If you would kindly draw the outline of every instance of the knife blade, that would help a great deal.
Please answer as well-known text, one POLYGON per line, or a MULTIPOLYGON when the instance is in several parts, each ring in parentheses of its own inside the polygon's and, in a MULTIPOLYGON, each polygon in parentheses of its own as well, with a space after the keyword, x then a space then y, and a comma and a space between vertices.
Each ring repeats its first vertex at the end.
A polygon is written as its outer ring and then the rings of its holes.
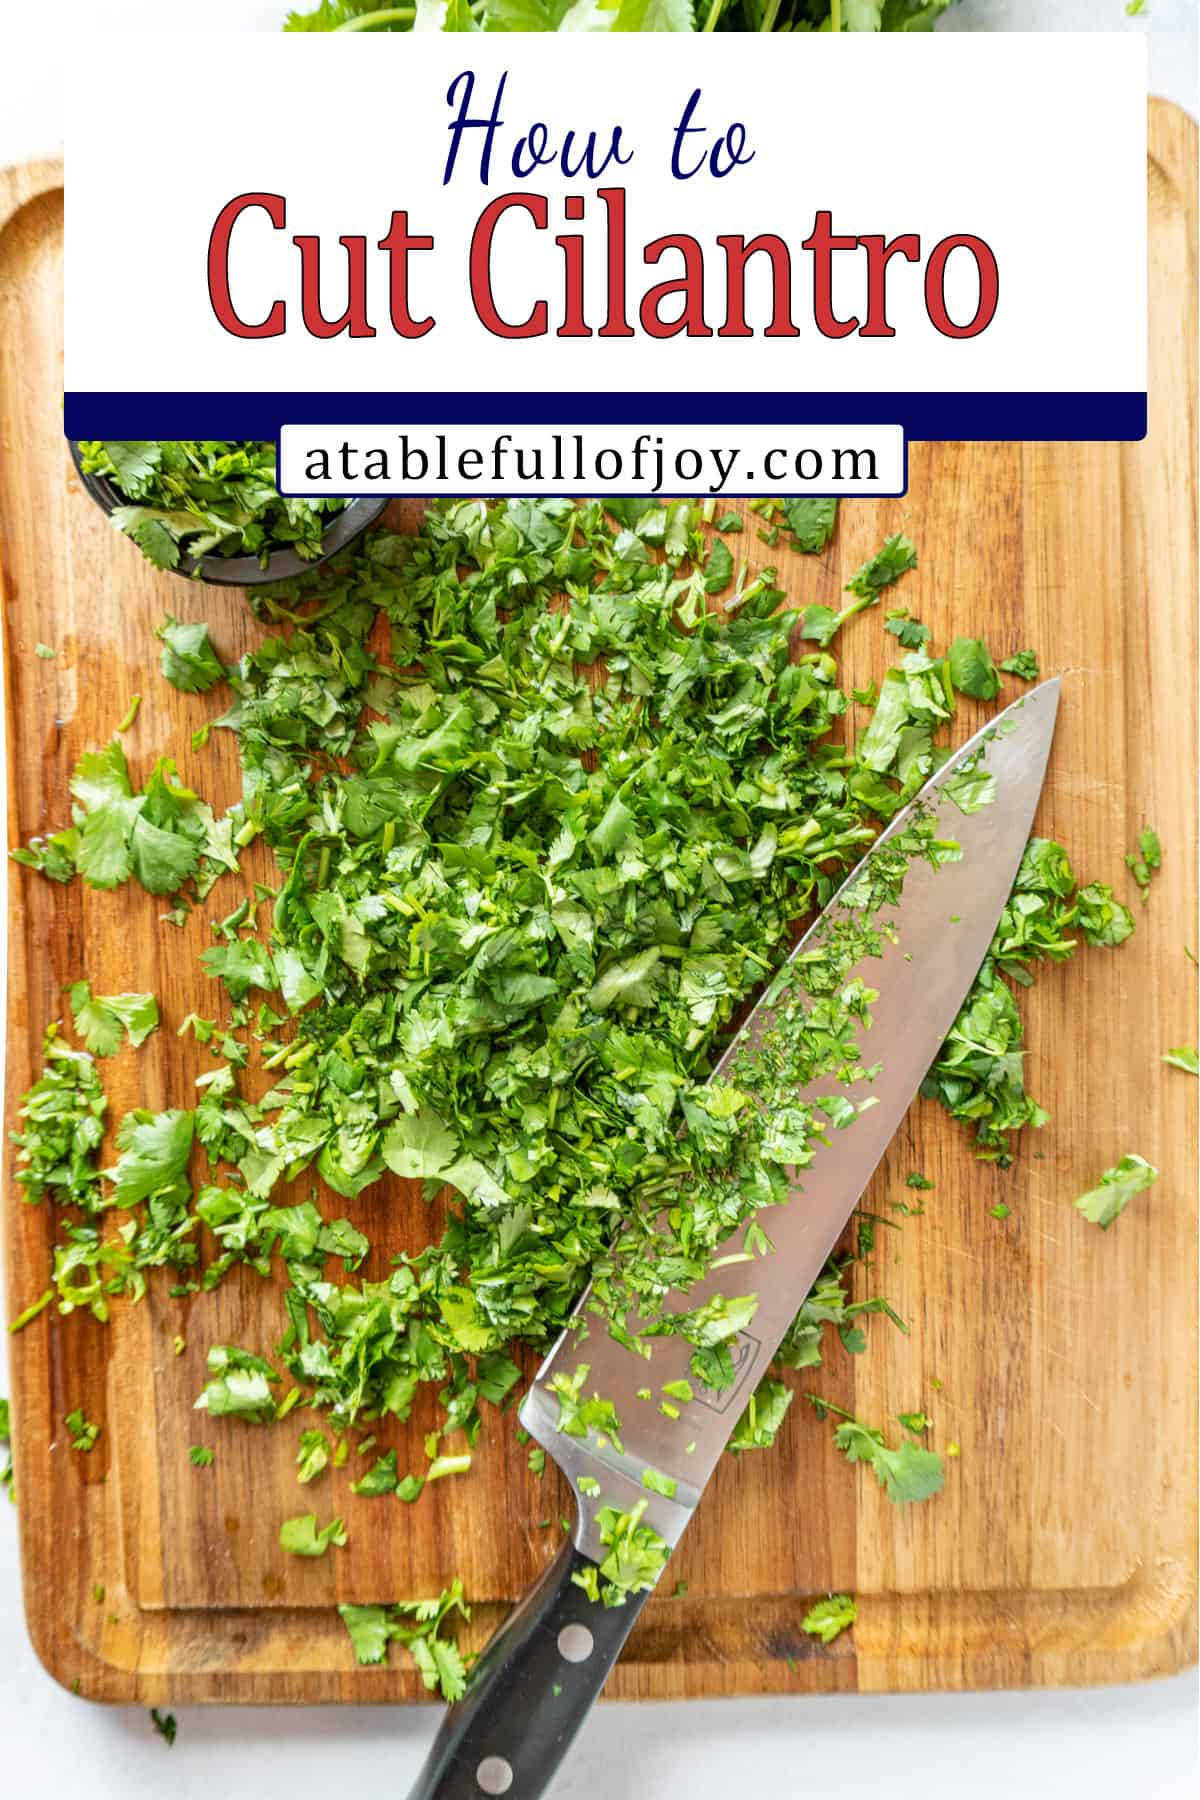
MULTIPOLYGON (((521 1423, 558 1463, 576 1496, 577 1521, 572 1540, 491 1640, 474 1668, 466 1696, 449 1710, 410 1800, 462 1800, 509 1793, 530 1800, 543 1793, 616 1660, 647 1594, 630 1595, 622 1606, 596 1606, 576 1581, 606 1557, 597 1519, 602 1504, 627 1511, 645 1502, 644 1519, 675 1547, 751 1395, 839 1237, 931 1065, 986 955, 1022 856, 1043 784, 1057 713, 1060 683, 1052 679, 1023 696, 961 747, 884 832, 787 959, 790 965, 852 909, 853 892, 871 858, 894 846, 919 808, 961 846, 961 860, 936 866, 913 859, 891 916, 897 928, 863 970, 878 995, 871 1007, 869 1061, 880 1068, 869 1089, 873 1104, 816 1151, 810 1166, 790 1177, 788 1202, 759 1213, 774 1247, 769 1257, 744 1256, 742 1227, 732 1235, 706 1279, 667 1298, 666 1311, 692 1311, 712 1296, 755 1297, 754 1315, 731 1343, 733 1381, 717 1393, 690 1380, 693 1396, 672 1419, 636 1396, 648 1385, 688 1379, 693 1346, 677 1334, 654 1337, 651 1363, 606 1332, 582 1296, 572 1322, 547 1356, 522 1405, 521 1423), (586 1363, 587 1389, 614 1403, 621 1434, 564 1435, 557 1430, 558 1400, 548 1384, 558 1375, 572 1376, 586 1363), (965 814, 952 801, 953 780, 973 761, 995 779, 992 803, 965 814), (647 1490, 641 1477, 648 1468, 670 1478, 674 1495, 647 1490)), ((778 976, 733 1039, 709 1079, 717 1080, 753 1048, 771 1024, 778 976)), ((829 1078, 797 1093, 796 1100, 817 1103, 837 1090, 829 1078)))

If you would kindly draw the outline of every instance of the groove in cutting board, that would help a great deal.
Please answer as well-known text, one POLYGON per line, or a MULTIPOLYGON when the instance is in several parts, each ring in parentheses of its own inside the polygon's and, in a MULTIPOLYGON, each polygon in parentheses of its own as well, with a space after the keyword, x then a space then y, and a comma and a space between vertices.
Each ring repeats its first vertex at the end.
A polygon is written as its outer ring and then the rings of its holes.
MULTIPOLYGON (((985 634, 998 657, 1032 644, 1065 685, 1062 719, 1038 829, 1063 837, 1081 878, 1126 882, 1121 856, 1146 821, 1162 831, 1167 859, 1131 945, 1045 974, 1027 1003, 1032 1088, 1054 1116, 1008 1176, 975 1162, 965 1135, 929 1105, 913 1109, 865 1203, 882 1214, 914 1168, 936 1181, 924 1216, 883 1239, 859 1289, 885 1291, 912 1325, 907 1337, 876 1321, 865 1357, 832 1354, 810 1384, 872 1421, 923 1404, 961 1448, 940 1498, 900 1513, 831 1450, 831 1431, 797 1403, 778 1451, 725 1465, 608 1687, 615 1696, 1081 1683, 1169 1672, 1193 1657, 1195 1609, 1195 1084, 1158 1064, 1162 1049, 1194 1037, 1195 790, 1194 127, 1173 108, 1151 106, 1151 438, 1143 445, 914 445, 906 499, 846 505, 833 550, 821 561, 749 546, 799 600, 826 601, 890 530, 909 530, 922 558, 899 598, 944 641, 961 630, 985 634), (1105 1235, 1080 1220, 1069 1200, 1128 1149, 1158 1163, 1162 1179, 1105 1235), (858 1627, 826 1651, 799 1628, 813 1594, 842 1588, 859 1594, 858 1627), (1004 1227, 987 1215, 1001 1195, 1014 1207, 1004 1227)), ((351 1467, 311 1490, 297 1488, 292 1457, 303 1417, 273 1431, 209 1422, 191 1411, 210 1341, 270 1350, 282 1327, 281 1288, 240 1270, 216 1295, 115 1306, 112 1325, 45 1315, 11 1343, 26 1608, 37 1651, 60 1680, 100 1699, 156 1702, 417 1699, 424 1693, 410 1668, 356 1669, 334 1606, 434 1591, 457 1572, 476 1601, 475 1643, 551 1554, 565 1495, 553 1476, 537 1483, 511 1430, 490 1422, 470 1479, 442 1484, 412 1508, 348 1495, 351 1467), (275 1540, 279 1519, 312 1506, 348 1517, 352 1548, 318 1563, 283 1557, 275 1540), (90 1458, 69 1452, 62 1416, 79 1404, 106 1429, 90 1458), (217 1450, 211 1470, 192 1470, 186 1446, 203 1439, 217 1450)), ((226 659, 258 636, 237 594, 156 575, 80 494, 61 436, 61 169, 43 163, 0 174, 0 509, 8 714, 10 843, 65 823, 68 774, 81 748, 106 740, 135 690, 145 699, 125 745, 138 774, 165 748, 218 808, 238 793, 233 740, 219 732, 198 758, 186 746, 214 700, 176 695, 159 677, 151 630, 165 612, 206 617, 226 659), (39 638, 60 651, 52 663, 32 653, 39 638)), ((154 987, 165 1029, 105 1068, 115 1117, 131 1104, 183 1104, 208 1055, 174 1036, 183 1014, 219 1005, 195 963, 221 889, 181 933, 157 921, 163 905, 135 888, 99 895, 11 870, 8 1109, 37 1073, 42 1027, 62 1012, 61 986, 86 971, 98 991, 154 987)), ((352 1204, 339 1200, 378 1246, 368 1276, 431 1228, 415 1188, 395 1181, 352 1204)), ((45 1286, 51 1218, 19 1204, 9 1180, 5 1208, 9 1317, 45 1286)), ((876 612, 849 627, 841 647, 855 684, 881 673, 896 648, 876 612)), ((420 1407, 390 1439, 414 1467, 431 1414, 420 1407)))

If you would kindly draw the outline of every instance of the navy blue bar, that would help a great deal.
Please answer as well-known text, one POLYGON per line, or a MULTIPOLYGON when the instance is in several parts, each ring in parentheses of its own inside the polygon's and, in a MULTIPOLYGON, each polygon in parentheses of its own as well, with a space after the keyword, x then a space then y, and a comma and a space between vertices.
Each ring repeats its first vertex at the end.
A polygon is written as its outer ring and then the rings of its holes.
POLYGON ((76 392, 65 395, 64 424, 68 437, 121 439, 194 438, 277 439, 282 425, 355 425, 546 424, 567 427, 580 424, 715 425, 900 424, 909 440, 946 441, 1141 441, 1147 431, 1147 396, 1137 392, 1047 393, 892 393, 886 394, 720 393, 430 394, 195 393, 147 394, 76 392))

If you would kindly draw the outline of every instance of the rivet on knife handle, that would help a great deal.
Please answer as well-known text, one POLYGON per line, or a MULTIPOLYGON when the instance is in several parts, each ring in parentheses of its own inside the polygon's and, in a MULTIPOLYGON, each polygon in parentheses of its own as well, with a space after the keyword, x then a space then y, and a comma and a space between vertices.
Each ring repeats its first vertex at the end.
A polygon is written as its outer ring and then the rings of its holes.
POLYGON ((537 1800, 546 1790, 617 1660, 648 1594, 629 1595, 622 1606, 596 1605, 573 1578, 595 1564, 569 1542, 487 1645, 472 1673, 465 1698, 449 1708, 409 1800, 480 1800, 481 1796, 511 1795, 512 1800, 537 1800))

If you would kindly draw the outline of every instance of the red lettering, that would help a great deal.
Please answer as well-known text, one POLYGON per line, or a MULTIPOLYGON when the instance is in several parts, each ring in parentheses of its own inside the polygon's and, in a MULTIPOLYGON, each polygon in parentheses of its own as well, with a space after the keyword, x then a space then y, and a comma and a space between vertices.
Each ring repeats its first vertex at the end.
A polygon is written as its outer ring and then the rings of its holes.
POLYGON ((845 338, 858 329, 860 322, 856 316, 842 322, 834 313, 832 299, 832 256, 835 251, 856 249, 858 245, 858 237, 833 235, 831 230, 832 216, 829 211, 820 211, 815 215, 812 233, 800 246, 814 256, 813 283, 813 302, 815 322, 821 335, 835 339, 845 338))
POLYGON ((654 240, 645 247, 643 258, 647 264, 656 264, 667 250, 678 250, 683 257, 684 271, 681 276, 658 283, 648 290, 642 300, 639 311, 642 328, 650 337, 661 340, 684 333, 689 337, 710 337, 714 334, 705 321, 703 311, 704 271, 703 253, 698 240, 689 234, 672 234, 654 240), (684 309, 675 321, 663 321, 659 315, 662 302, 677 295, 683 296, 684 309))
POLYGON ((920 261, 920 237, 914 234, 905 234, 888 242, 881 235, 862 235, 857 242, 867 251, 868 274, 868 298, 867 321, 859 335, 864 338, 890 338, 896 335, 887 318, 886 303, 886 266, 893 255, 900 254, 910 263, 920 261))
MULTIPOLYGON (((580 338, 593 336, 584 314, 584 240, 581 234, 558 235, 554 242, 563 251, 564 271, 564 323, 557 328, 556 336, 563 338, 580 338)), ((581 221, 584 216, 584 199, 580 196, 566 196, 564 204, 564 217, 570 221, 581 221)))
POLYGON ((320 259, 321 242, 317 236, 295 235, 292 240, 301 253, 301 309, 305 330, 317 339, 328 340, 348 330, 350 338, 370 338, 377 335, 366 318, 366 239, 361 236, 341 236, 339 242, 347 252, 347 306, 338 320, 326 320, 321 308, 320 259))
POLYGON ((791 316, 791 259, 787 243, 775 233, 758 235, 748 243, 742 236, 718 236, 717 243, 725 253, 727 269, 726 288, 726 320, 716 334, 722 337, 743 338, 753 336, 745 315, 745 268, 750 257, 761 252, 769 257, 772 267, 772 321, 763 335, 767 337, 798 337, 800 333, 791 316))
POLYGON ((511 325, 501 318, 496 307, 491 286, 491 256, 493 235, 500 220, 511 208, 521 208, 531 216, 537 229, 546 230, 548 221, 547 204, 544 195, 511 193, 491 201, 478 219, 472 236, 469 254, 469 279, 472 302, 479 320, 491 334, 504 339, 522 339, 547 335, 547 307, 544 301, 537 301, 526 320, 518 325, 511 325))
POLYGON ((286 303, 277 299, 272 305, 265 319, 256 325, 242 320, 233 306, 229 282, 229 248, 233 227, 242 212, 252 207, 260 207, 266 211, 274 228, 282 229, 286 222, 286 202, 282 195, 263 192, 247 192, 232 199, 220 210, 211 232, 208 249, 207 271, 210 302, 216 318, 226 332, 243 339, 267 338, 284 334, 286 318, 286 303))
POLYGON ((992 321, 998 304, 999 276, 996 259, 989 245, 979 237, 963 234, 942 239, 932 252, 925 273, 925 300, 928 316, 940 334, 955 339, 968 339, 980 335, 992 321), (975 261, 979 283, 979 296, 975 315, 968 324, 960 326, 949 317, 945 301, 945 271, 950 255, 960 248, 968 251, 975 261))
POLYGON ((629 338, 636 335, 628 323, 625 308, 625 285, 626 197, 624 188, 598 188, 597 195, 605 203, 607 219, 607 314, 605 323, 597 334, 604 338, 629 338))
POLYGON ((405 339, 419 339, 433 328, 435 321, 431 315, 419 321, 413 319, 409 307, 409 252, 415 250, 433 250, 434 237, 425 235, 410 235, 408 229, 408 215, 406 211, 393 211, 388 232, 377 247, 388 254, 390 275, 389 298, 390 315, 393 329, 405 339))

